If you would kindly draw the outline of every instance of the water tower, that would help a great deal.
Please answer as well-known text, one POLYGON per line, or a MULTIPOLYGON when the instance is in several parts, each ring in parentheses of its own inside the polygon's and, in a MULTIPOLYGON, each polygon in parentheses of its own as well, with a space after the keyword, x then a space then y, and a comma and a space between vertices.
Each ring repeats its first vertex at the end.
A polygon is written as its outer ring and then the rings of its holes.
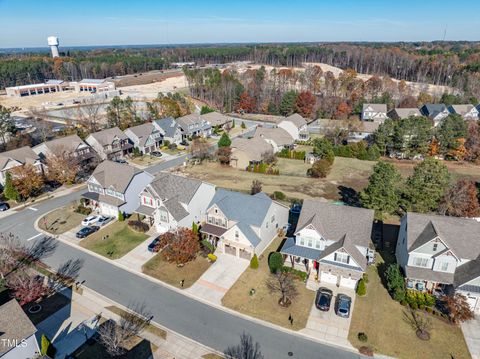
POLYGON ((59 41, 57 37, 55 36, 49 36, 47 40, 48 40, 48 45, 50 46, 51 52, 53 58, 58 57, 59 57, 59 53, 58 49, 59 41))

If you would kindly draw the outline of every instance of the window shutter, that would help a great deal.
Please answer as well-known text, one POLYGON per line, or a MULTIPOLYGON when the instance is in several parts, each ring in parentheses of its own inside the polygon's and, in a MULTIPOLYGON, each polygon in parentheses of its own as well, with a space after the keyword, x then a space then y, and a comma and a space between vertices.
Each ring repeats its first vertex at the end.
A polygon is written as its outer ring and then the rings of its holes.
POLYGON ((337 253, 334 253, 334 261, 337 261, 337 253))
POLYGON ((348 254, 346 264, 349 264, 350 260, 350 256, 348 254))

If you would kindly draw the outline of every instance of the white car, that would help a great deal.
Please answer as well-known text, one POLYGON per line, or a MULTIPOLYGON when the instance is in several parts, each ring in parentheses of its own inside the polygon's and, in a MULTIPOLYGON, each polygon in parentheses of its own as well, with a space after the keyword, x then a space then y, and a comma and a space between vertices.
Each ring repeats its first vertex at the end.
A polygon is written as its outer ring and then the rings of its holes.
POLYGON ((110 222, 113 218, 114 217, 103 216, 99 216, 101 217, 97 220, 96 225, 101 226, 103 226, 110 222))
POLYGON ((96 215, 91 215, 87 217, 80 223, 84 226, 89 226, 95 224, 100 218, 100 216, 96 215))

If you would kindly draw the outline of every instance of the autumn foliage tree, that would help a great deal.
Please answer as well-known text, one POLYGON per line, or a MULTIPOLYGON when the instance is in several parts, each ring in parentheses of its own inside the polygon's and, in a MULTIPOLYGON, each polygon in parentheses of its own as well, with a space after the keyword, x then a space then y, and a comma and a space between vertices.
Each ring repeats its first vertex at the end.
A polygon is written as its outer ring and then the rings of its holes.
POLYGON ((314 111, 315 106, 316 102, 316 97, 309 91, 302 91, 304 92, 300 92, 296 99, 296 111, 302 116, 309 118, 311 118, 314 111))
POLYGON ((461 179, 448 189, 439 207, 439 211, 441 214, 458 217, 476 217, 480 215, 480 205, 477 196, 477 189, 474 182, 466 179, 461 179))
POLYGON ((350 106, 345 102, 341 102, 338 106, 336 111, 335 114, 335 118, 338 119, 347 119, 352 110, 350 106))
POLYGON ((53 151, 53 153, 47 156, 47 177, 49 180, 63 184, 70 184, 74 183, 77 174, 79 170, 79 166, 77 161, 73 155, 71 151, 66 150, 63 148, 58 148, 53 151))
POLYGON ((240 94, 239 100, 236 107, 236 111, 239 112, 251 113, 255 112, 256 106, 256 102, 255 98, 251 96, 245 91, 244 92, 240 94))
POLYGON ((38 171, 36 167, 31 164, 25 164, 25 165, 12 168, 10 171, 12 175, 12 183, 22 198, 26 198, 37 195, 44 185, 44 177, 42 173, 38 171))
POLYGON ((42 277, 34 276, 20 275, 16 275, 9 279, 7 285, 11 292, 13 297, 16 298, 21 306, 35 301, 43 297, 48 294, 48 288, 44 285, 42 277))
POLYGON ((452 322, 456 324, 470 320, 474 318, 474 315, 468 302, 466 297, 459 293, 457 293, 452 296, 446 296, 442 297, 446 309, 447 309, 449 317, 452 322))
POLYGON ((200 248, 198 237, 191 229, 185 228, 180 228, 174 232, 167 232, 161 235, 158 246, 161 250, 163 247, 162 254, 168 262, 174 262, 178 264, 184 264, 194 259, 200 248))

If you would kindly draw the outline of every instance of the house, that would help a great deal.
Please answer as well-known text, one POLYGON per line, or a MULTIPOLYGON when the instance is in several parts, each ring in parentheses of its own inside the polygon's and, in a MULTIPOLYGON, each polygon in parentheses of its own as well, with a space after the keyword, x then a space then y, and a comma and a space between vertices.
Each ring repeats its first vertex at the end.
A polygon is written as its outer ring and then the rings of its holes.
POLYGON ((29 164, 33 165, 37 171, 43 173, 43 164, 39 155, 37 155, 29 146, 25 146, 20 148, 0 153, 0 184, 3 186, 5 183, 6 173, 13 168, 24 165, 29 164))
POLYGON ((182 136, 182 140, 195 137, 210 137, 212 130, 212 126, 198 114, 190 114, 176 119, 177 123, 178 123, 181 130, 182 136))
POLYGON ((201 181, 167 173, 159 173, 145 188, 140 194, 140 205, 135 212, 145 215, 150 222, 150 226, 154 224, 158 232, 162 233, 171 230, 175 230, 179 227, 184 227, 191 228, 193 223, 199 223, 204 218, 208 204, 210 203, 215 193, 215 186, 201 181))
POLYGON ((216 193, 207 208, 206 220, 200 229, 202 236, 216 246, 218 252, 250 260, 253 254, 260 255, 278 234, 278 232, 288 223, 288 208, 274 201, 263 192, 251 195, 221 189, 217 189, 216 193))
POLYGON ((474 106, 470 104, 461 104, 459 105, 452 105, 448 107, 448 111, 452 114, 457 114, 461 116, 464 120, 478 120, 479 114, 479 110, 474 106))
POLYGON ((149 122, 143 124, 128 128, 124 132, 133 144, 134 148, 138 148, 141 154, 148 154, 159 149, 163 142, 161 133, 156 126, 149 122))
POLYGON ((397 108, 390 110, 387 115, 390 119, 395 120, 399 120, 408 118, 413 117, 417 117, 422 116, 422 114, 418 108, 397 108))
POLYGON ((90 177, 87 181, 88 191, 81 196, 87 200, 87 204, 91 206, 101 214, 116 217, 119 212, 130 214, 134 212, 140 205, 140 194, 143 190, 153 179, 153 175, 128 165, 105 160, 98 165, 90 177))
POLYGON ((382 123, 383 122, 388 118, 387 115, 387 105, 385 104, 374 104, 367 103, 363 104, 361 117, 362 121, 370 121, 382 123))
POLYGON ((239 137, 232 139, 231 147, 232 151, 231 156, 230 165, 237 168, 246 169, 249 165, 261 163, 263 161, 263 157, 265 153, 273 153, 273 146, 263 139, 259 137, 250 138, 250 139, 239 137))
POLYGON ((301 115, 297 114, 293 114, 280 121, 277 125, 278 127, 283 129, 289 133, 295 141, 300 140, 305 141, 309 139, 309 132, 307 126, 307 122, 301 115))
POLYGON ((283 128, 273 127, 275 128, 263 127, 257 127, 255 131, 254 137, 263 139, 273 147, 274 154, 278 152, 285 148, 291 148, 295 142, 293 137, 285 130, 283 128))
POLYGON ((351 127, 353 128, 348 128, 348 135, 347 142, 351 143, 354 142, 358 142, 364 140, 368 140, 377 130, 381 123, 377 122, 363 121, 357 126, 351 127))
POLYGON ((77 134, 55 139, 50 141, 44 142, 32 148, 32 149, 42 160, 46 161, 51 155, 62 156, 65 154, 75 159, 76 163, 83 168, 88 168, 95 162, 96 154, 92 148, 82 140, 77 134))
POLYGON ((446 106, 443 104, 426 104, 421 107, 420 112, 425 116, 429 118, 433 121, 435 127, 436 126, 443 120, 443 119, 447 117, 450 113, 446 106))
POLYGON ((285 264, 308 273, 310 281, 313 278, 321 283, 328 283, 350 288, 355 288, 358 281, 366 270, 368 259, 373 257, 373 252, 370 248, 372 228, 374 217, 374 210, 333 204, 316 199, 305 199, 303 204, 294 236, 286 240, 280 251, 285 256, 285 264))
POLYGON ((128 137, 117 127, 114 127, 93 133, 88 136, 85 141, 93 148, 100 158, 102 160, 114 160, 123 158, 132 152, 133 145, 129 141, 128 137))
POLYGON ((200 116, 203 120, 207 121, 212 127, 224 127, 228 125, 232 125, 233 119, 222 114, 218 112, 214 111, 215 112, 210 112, 200 116))
POLYGON ((161 134, 164 142, 167 141, 172 144, 179 144, 182 140, 182 133, 179 124, 171 117, 167 117, 162 119, 154 120, 152 123, 153 125, 161 134))
POLYGON ((37 358, 40 354, 40 349, 35 335, 37 329, 27 316, 17 301, 13 299, 0 306, 0 358, 4 359, 37 358))
POLYGON ((480 312, 480 222, 473 219, 461 218, 429 214, 408 213, 402 217, 396 248, 396 255, 397 261, 405 273, 407 288, 432 292, 439 290, 447 293, 451 287, 466 296, 471 306, 476 312, 480 312))

